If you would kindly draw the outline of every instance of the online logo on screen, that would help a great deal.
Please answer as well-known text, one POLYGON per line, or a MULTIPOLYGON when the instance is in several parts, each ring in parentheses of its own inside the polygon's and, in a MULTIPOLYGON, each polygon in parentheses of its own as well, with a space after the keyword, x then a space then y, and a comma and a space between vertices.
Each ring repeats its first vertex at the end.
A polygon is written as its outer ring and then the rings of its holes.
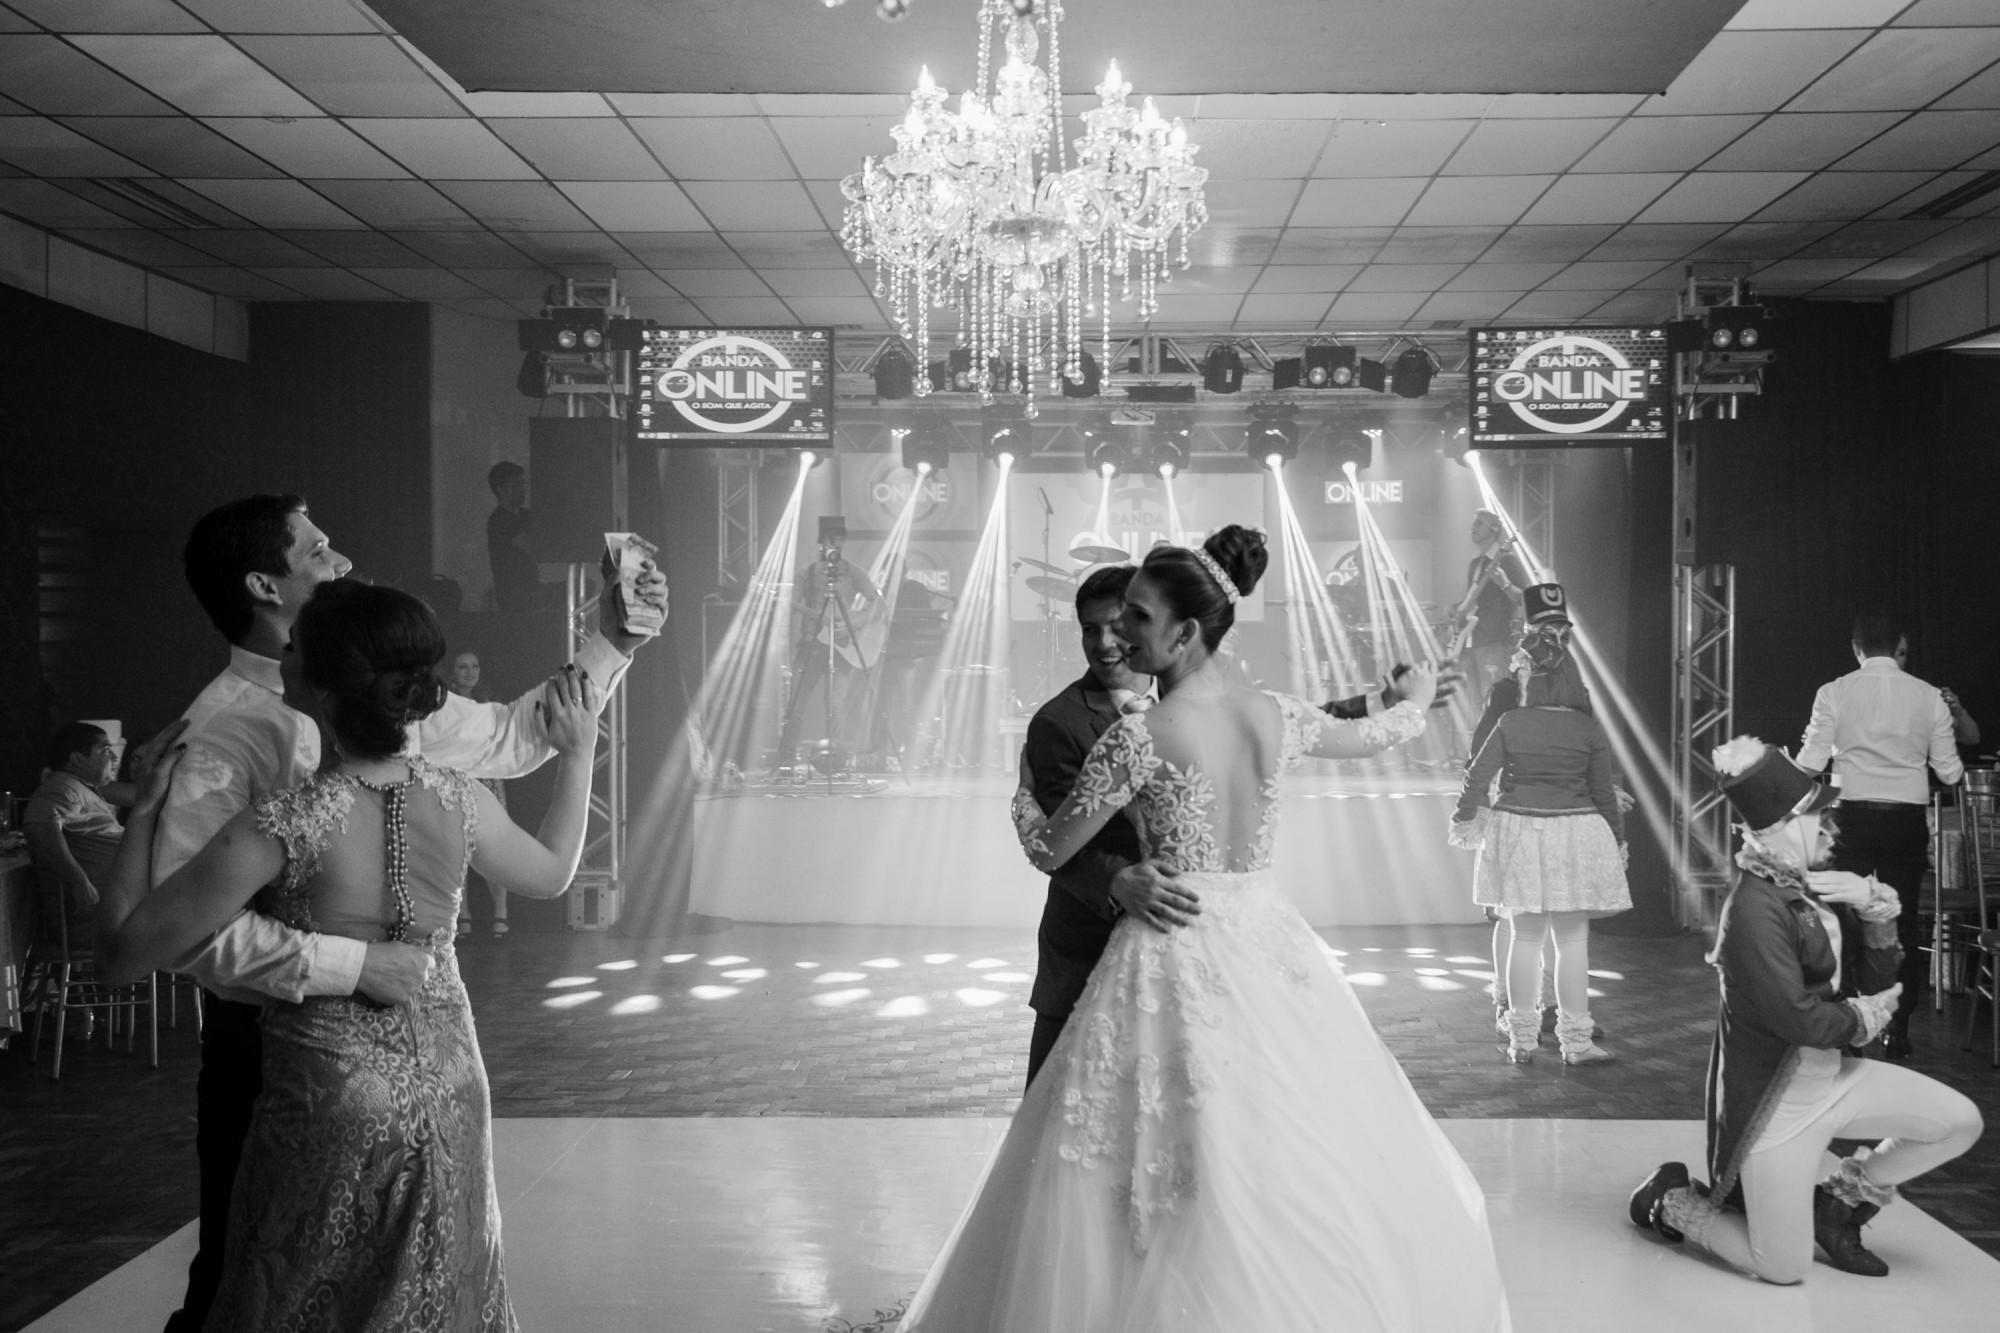
POLYGON ((740 334, 727 333, 697 342, 682 351, 670 367, 656 374, 653 385, 659 397, 669 402, 682 417, 702 429, 728 434, 756 432, 779 420, 797 404, 810 400, 810 369, 795 367, 780 350, 761 340, 740 334))

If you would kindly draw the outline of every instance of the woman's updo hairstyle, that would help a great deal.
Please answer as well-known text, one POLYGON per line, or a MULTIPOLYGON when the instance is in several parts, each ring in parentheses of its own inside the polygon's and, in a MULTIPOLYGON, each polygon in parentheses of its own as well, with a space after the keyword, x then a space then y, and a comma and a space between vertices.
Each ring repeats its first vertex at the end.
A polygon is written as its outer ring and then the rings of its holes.
POLYGON ((408 727, 440 709, 447 690, 434 669, 446 650, 443 636, 432 610, 419 599, 401 591, 343 578, 319 585, 301 611, 292 633, 305 683, 326 696, 327 721, 343 753, 356 758, 392 757, 403 749, 408 727))
MULTIPOLYGON (((1147 554, 1141 569, 1158 588, 1176 619, 1199 621, 1203 645, 1213 653, 1235 622, 1235 610, 1227 593, 1194 552, 1179 546, 1158 546, 1147 554)), ((1231 524, 1208 536, 1201 549, 1223 570, 1240 596, 1247 596, 1256 586, 1269 564, 1265 535, 1259 531, 1231 524)))
POLYGON ((1523 705, 1527 707, 1562 707, 1585 713, 1592 713, 1592 699, 1574 657, 1564 655, 1546 668, 1536 667, 1526 683, 1523 693, 1523 705))

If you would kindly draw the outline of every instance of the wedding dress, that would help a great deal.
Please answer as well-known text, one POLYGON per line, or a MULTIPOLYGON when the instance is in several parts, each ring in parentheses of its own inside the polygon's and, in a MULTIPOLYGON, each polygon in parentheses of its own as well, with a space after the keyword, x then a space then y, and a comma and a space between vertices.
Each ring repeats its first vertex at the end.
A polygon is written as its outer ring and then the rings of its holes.
POLYGON ((1261 763, 1248 789, 1200 763, 1200 748, 1156 740, 1145 712, 1121 717, 1092 750, 1071 800, 1050 819, 1017 798, 1016 819, 1032 859, 1047 870, 1091 815, 1125 806, 1148 853, 1201 898, 1193 924, 1164 933, 1129 917, 1121 920, 1048 1061, 1030 1087, 978 1190, 913 1301, 904 1326, 915 1333, 1503 1333, 1510 1325, 1480 1189, 1371 1026, 1334 958, 1278 889, 1270 867, 1281 771, 1306 755, 1370 754, 1421 732, 1425 717, 1407 702, 1374 719, 1337 722, 1296 697, 1271 695, 1242 750, 1261 763), (1255 794, 1254 818, 1218 819, 1217 787, 1255 794), (1249 831, 1229 846, 1227 827, 1249 831))

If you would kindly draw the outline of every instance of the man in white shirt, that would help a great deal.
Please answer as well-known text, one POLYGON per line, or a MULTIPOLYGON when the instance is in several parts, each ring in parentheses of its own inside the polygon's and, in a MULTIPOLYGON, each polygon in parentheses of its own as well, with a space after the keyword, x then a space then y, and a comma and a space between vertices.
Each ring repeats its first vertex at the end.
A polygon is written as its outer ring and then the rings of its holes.
POLYGON ((1898 921, 1902 1002, 1884 1037, 1884 1056, 1898 1061, 1910 1055, 1908 1026, 1928 970, 1919 921, 1919 890, 1928 859, 1928 769, 1944 784, 1956 783, 1964 771, 1955 744, 1954 714, 1937 688, 1903 671, 1909 642, 1896 622, 1886 615, 1866 611, 1855 620, 1851 644, 1860 668, 1819 689, 1797 762, 1808 771, 1824 770, 1830 760, 1840 783, 1834 869, 1874 876, 1895 888, 1903 905, 1898 921))
MULTIPOLYGON (((230 665, 201 692, 187 711, 187 752, 176 771, 154 843, 152 874, 155 885, 187 861, 237 812, 312 775, 321 763, 321 735, 314 719, 286 703, 285 659, 297 613, 319 584, 345 575, 352 565, 312 523, 299 496, 266 494, 232 502, 200 519, 183 554, 190 587, 230 646, 230 665)), ((380 1003, 405 1003, 423 982, 430 958, 419 947, 296 931, 248 910, 175 967, 200 979, 213 997, 205 1012, 197 1124, 202 1190, 200 1241, 183 1306, 168 1323, 169 1333, 202 1327, 221 1271, 230 1190, 261 1078, 257 1017, 264 1003, 357 994, 380 1003)), ((551 755, 536 689, 509 704, 480 704, 455 694, 416 730, 414 744, 429 760, 483 777, 506 778, 532 771, 551 755)), ((643 637, 620 634, 612 599, 605 598, 600 632, 577 654, 577 668, 598 681, 607 699, 643 637)), ((649 567, 640 580, 639 595, 664 606, 665 578, 649 567)))

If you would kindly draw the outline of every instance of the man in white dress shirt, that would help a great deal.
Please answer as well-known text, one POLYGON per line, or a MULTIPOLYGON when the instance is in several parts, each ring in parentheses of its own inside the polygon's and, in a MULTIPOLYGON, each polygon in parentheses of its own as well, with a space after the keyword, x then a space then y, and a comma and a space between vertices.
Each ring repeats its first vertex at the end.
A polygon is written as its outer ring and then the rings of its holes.
MULTIPOLYGON (((315 720, 287 704, 283 665, 297 613, 319 584, 346 575, 352 563, 332 548, 297 495, 260 495, 238 500, 201 518, 191 533, 184 554, 189 585, 230 647, 230 662, 185 711, 187 750, 173 778, 154 844, 152 875, 155 885, 193 857, 232 816, 272 793, 295 785, 320 767, 321 735, 315 720)), ((201 1165, 200 1243, 182 1308, 168 1322, 169 1333, 202 1327, 220 1275, 230 1192, 261 1078, 257 1015, 272 1000, 296 1003, 309 996, 360 995, 380 1003, 403 1003, 415 995, 429 967, 429 954, 417 946, 297 931, 247 910, 175 967, 197 977, 209 991, 198 1093, 197 1142, 201 1165)), ((537 688, 511 703, 480 704, 455 694, 416 730, 415 745, 430 760, 487 778, 513 777, 531 771, 551 756, 537 688)), ((643 637, 620 634, 612 598, 605 598, 600 632, 577 654, 575 668, 595 680, 608 699, 643 637)), ((666 579, 649 566, 640 583, 640 596, 664 606, 666 579)))
POLYGON ((1903 904, 1897 923, 1903 953, 1898 977, 1903 999, 1884 1037, 1884 1056, 1897 1061, 1910 1055, 1908 1026, 1928 970, 1919 921, 1919 890, 1928 860, 1928 768, 1944 784, 1956 783, 1964 771, 1956 748, 1954 714, 1937 688, 1902 670, 1909 644, 1899 625, 1887 615, 1865 611, 1855 621, 1851 643, 1860 668, 1820 687, 1797 761, 1808 772, 1823 770, 1830 760, 1840 785, 1833 869, 1874 876, 1895 888, 1903 904))

